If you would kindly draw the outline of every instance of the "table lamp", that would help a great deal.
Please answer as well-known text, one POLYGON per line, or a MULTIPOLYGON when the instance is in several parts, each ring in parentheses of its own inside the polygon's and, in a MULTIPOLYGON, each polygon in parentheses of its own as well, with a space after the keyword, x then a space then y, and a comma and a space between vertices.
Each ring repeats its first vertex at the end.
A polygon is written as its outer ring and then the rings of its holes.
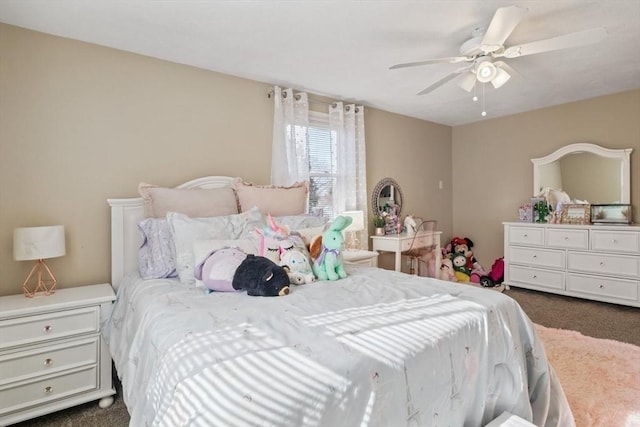
POLYGON ((14 255, 14 259, 18 261, 31 260, 37 260, 23 284, 23 290, 26 297, 34 297, 37 293, 43 291, 45 295, 49 295, 55 292, 57 282, 55 277, 43 259, 53 258, 65 255, 66 251, 65 244, 65 230, 63 225, 57 225, 55 226, 29 227, 15 229, 13 238, 14 255), (29 283, 32 278, 37 278, 36 283, 29 283))
POLYGON ((346 250, 355 250, 360 249, 360 241, 357 235, 358 232, 364 230, 364 211, 346 211, 341 214, 343 216, 348 216, 352 218, 352 222, 344 231, 346 237, 345 246, 346 250))

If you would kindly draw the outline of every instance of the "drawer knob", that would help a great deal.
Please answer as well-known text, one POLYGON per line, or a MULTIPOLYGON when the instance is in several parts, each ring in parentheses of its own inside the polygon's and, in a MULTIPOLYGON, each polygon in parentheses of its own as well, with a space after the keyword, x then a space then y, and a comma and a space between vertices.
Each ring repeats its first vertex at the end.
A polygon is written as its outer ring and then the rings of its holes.
POLYGON ((604 287, 604 284, 600 284, 599 287, 601 289, 605 288, 604 287))
POLYGON ((602 260, 600 263, 600 266, 604 266, 605 264, 604 260, 603 262, 602 260))
POLYGON ((569 237, 567 236, 565 236, 564 240, 567 241, 569 240, 569 237))
POLYGON ((52 392, 53 391, 53 387, 49 386, 48 386, 44 388, 44 392, 48 394, 52 392))
POLYGON ((537 279, 537 275, 533 275, 532 277, 533 279, 537 279))
POLYGON ((528 234, 524 234, 523 238, 524 236, 524 238, 528 238, 528 234))
POLYGON ((612 243, 615 244, 619 243, 618 242, 616 239, 612 239, 612 243))
POLYGON ((533 258, 536 259, 537 259, 537 255, 533 255, 533 258))
POLYGON ((44 364, 45 366, 49 366, 53 364, 53 360, 49 358, 48 358, 44 360, 44 364))
POLYGON ((52 326, 48 325, 47 325, 43 328, 44 332, 48 332, 47 333, 52 331, 52 326))

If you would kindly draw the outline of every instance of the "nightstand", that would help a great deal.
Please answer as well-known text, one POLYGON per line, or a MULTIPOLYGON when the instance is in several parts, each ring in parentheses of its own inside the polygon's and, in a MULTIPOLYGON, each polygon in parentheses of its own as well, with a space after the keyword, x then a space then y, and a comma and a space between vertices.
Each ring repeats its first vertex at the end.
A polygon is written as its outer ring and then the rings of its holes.
POLYGON ((11 424, 94 400, 100 400, 99 406, 105 408, 113 404, 112 368, 109 350, 101 335, 101 324, 110 314, 115 295, 109 283, 57 290, 51 296, 39 295, 33 298, 26 298, 23 294, 0 297, 0 425, 11 424))
POLYGON ((378 267, 378 252, 373 251, 359 250, 345 250, 342 252, 344 263, 348 265, 364 265, 374 267, 378 267))

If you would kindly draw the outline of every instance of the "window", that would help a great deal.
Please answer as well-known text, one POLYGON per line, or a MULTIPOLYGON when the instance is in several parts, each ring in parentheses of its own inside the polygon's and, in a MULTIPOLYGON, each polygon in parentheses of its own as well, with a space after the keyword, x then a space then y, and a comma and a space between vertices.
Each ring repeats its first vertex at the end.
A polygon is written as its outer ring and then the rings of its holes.
POLYGON ((328 114, 315 112, 309 112, 309 125, 307 131, 307 151, 309 159, 309 212, 316 213, 329 218, 333 218, 333 194, 337 179, 336 132, 330 129, 328 114))

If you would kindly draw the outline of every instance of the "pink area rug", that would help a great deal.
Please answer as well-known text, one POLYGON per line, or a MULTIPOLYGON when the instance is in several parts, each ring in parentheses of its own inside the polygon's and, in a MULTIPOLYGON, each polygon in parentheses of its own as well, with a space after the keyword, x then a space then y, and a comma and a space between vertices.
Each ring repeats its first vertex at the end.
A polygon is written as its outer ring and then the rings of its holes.
POLYGON ((577 427, 640 427, 640 347, 616 341, 592 338, 575 331, 547 328, 536 324, 537 331, 544 345, 547 356, 559 378, 575 418, 577 427))

